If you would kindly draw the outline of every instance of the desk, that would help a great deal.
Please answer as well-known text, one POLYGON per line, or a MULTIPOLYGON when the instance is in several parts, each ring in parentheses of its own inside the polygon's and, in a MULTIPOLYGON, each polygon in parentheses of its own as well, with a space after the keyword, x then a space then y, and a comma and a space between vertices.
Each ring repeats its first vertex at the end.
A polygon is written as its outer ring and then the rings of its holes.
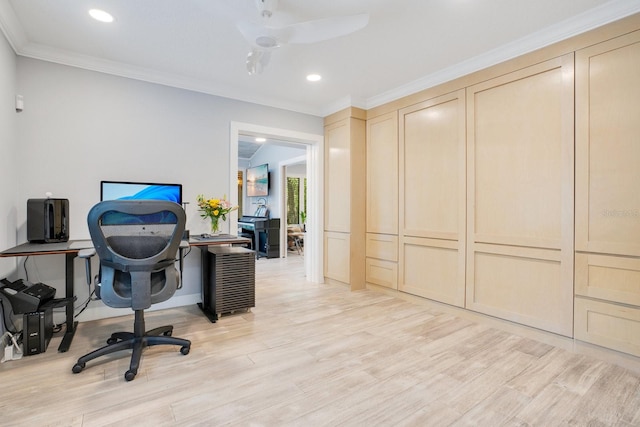
MULTIPOLYGON (((80 240, 78 241, 72 241, 56 243, 25 243, 6 250, 0 253, 0 257, 37 256, 44 255, 61 254, 65 254, 65 298, 74 298, 74 267, 73 260, 81 249, 93 247, 90 240, 80 240)), ((69 348, 75 332, 78 322, 74 320, 74 306, 72 301, 66 305, 66 328, 64 336, 58 348, 58 352, 66 352, 69 348)))
MULTIPOLYGON (((42 255, 65 254, 65 298, 74 298, 74 259, 80 250, 93 247, 91 240, 71 240, 67 242, 53 243, 25 243, 6 250, 0 253, 0 257, 38 256, 42 255)), ((202 282, 203 302, 209 301, 210 297, 207 285, 210 279, 210 273, 207 261, 208 257, 208 247, 214 245, 244 245, 252 243, 250 239, 226 234, 203 238, 195 235, 189 239, 189 245, 199 247, 201 251, 202 269, 202 282)), ((74 307, 72 302, 66 305, 66 331, 58 349, 59 352, 66 352, 70 348, 78 322, 74 320, 74 307)), ((213 324, 217 319, 215 308, 212 314, 206 304, 198 303, 201 308, 213 324)))
POLYGON ((244 237, 240 237, 227 234, 222 234, 205 238, 197 236, 190 237, 189 242, 190 246, 197 246, 201 251, 201 290, 202 302, 197 304, 207 317, 211 323, 216 323, 217 319, 215 290, 210 287, 211 279, 211 271, 209 259, 210 256, 209 251, 209 246, 226 245, 251 245, 251 239, 244 237))

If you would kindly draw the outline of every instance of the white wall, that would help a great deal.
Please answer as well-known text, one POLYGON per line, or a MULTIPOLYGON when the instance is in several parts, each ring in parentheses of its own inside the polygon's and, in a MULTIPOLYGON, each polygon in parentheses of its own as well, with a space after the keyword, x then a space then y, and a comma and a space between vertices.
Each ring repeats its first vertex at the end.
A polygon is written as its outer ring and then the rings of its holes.
MULTIPOLYGON (((17 59, 13 50, 5 38, 2 32, 0 32, 0 220, 0 251, 16 245, 16 225, 17 221, 16 204, 16 189, 18 181, 17 175, 18 171, 16 156, 17 141, 16 118, 18 114, 15 109, 16 81, 16 67, 17 59)), ((8 276, 14 272, 16 265, 16 258, 0 258, 0 279, 8 276)))
MULTIPOLYGON (((25 221, 26 199, 43 196, 47 191, 70 200, 70 235, 72 239, 88 238, 86 215, 91 206, 99 201, 99 182, 104 179, 155 182, 175 182, 183 184, 183 198, 191 203, 187 208, 187 226, 193 234, 208 231, 209 225, 199 217, 195 204, 196 194, 203 193, 209 197, 220 196, 229 192, 229 130, 231 121, 259 124, 322 135, 322 118, 257 105, 21 57, 17 60, 17 86, 25 101, 25 111, 18 115, 18 149, 14 158, 17 165, 17 222, 19 242, 26 240, 25 221)), ((29 263, 31 279, 45 282, 63 290, 63 261, 55 256, 35 257, 29 263)), ((200 301, 199 253, 194 249, 186 261, 185 285, 172 300, 173 305, 200 301)), ((82 263, 76 262, 76 284, 84 281, 82 263)))
MULTIPOLYGON (((248 167, 256 166, 267 163, 269 165, 270 181, 269 196, 264 198, 258 197, 246 197, 246 183, 244 186, 245 192, 244 211, 245 215, 253 215, 259 204, 259 199, 266 199, 267 205, 269 209, 271 218, 281 218, 281 201, 284 196, 282 190, 279 186, 280 180, 280 171, 278 166, 281 161, 297 157, 304 156, 306 152, 306 146, 301 144, 300 148, 275 145, 263 145, 254 155, 251 159, 248 167)), ((246 169, 244 175, 246 181, 246 169)))

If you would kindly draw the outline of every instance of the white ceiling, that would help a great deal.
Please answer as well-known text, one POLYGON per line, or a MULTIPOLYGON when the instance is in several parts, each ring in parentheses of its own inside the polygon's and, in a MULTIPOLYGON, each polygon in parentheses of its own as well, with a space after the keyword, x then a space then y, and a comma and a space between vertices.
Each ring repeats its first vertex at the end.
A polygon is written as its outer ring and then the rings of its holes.
POLYGON ((286 45, 274 51, 270 63, 262 74, 249 76, 244 63, 250 47, 235 26, 238 21, 260 19, 253 0, 0 0, 0 26, 16 52, 20 55, 261 104, 322 116, 352 105, 367 109, 488 66, 640 11, 640 0, 282 0, 272 18, 274 24, 281 25, 335 16, 369 13, 369 26, 350 35, 309 45, 286 45), (86 11, 94 6, 109 11, 117 18, 113 24, 98 23, 89 17, 86 11), (305 81, 305 75, 311 72, 323 74, 323 81, 312 84, 305 81))

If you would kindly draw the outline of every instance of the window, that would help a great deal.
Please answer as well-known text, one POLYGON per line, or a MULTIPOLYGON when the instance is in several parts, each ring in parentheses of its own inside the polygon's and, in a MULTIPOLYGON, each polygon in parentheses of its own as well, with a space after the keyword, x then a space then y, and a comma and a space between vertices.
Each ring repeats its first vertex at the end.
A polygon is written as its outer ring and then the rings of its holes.
POLYGON ((306 178, 291 177, 287 177, 287 224, 299 224, 303 223, 301 216, 301 211, 306 214, 307 198, 307 182, 306 178))

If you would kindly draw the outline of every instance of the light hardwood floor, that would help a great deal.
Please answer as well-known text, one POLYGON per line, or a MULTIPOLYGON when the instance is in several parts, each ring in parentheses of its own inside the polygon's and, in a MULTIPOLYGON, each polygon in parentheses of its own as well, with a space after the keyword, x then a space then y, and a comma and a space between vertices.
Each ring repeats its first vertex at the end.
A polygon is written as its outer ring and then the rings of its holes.
POLYGON ((305 279, 301 257, 257 261, 257 305, 251 312, 226 316, 213 325, 193 306, 147 313, 148 328, 172 322, 175 335, 193 340, 191 354, 182 357, 177 347, 156 347, 145 350, 139 375, 129 384, 122 378, 130 359, 125 351, 106 361, 89 363, 81 374, 72 374, 71 369, 78 356, 100 346, 113 330, 131 330, 132 316, 81 323, 68 353, 56 352, 60 337, 55 337, 46 353, 0 365, 0 426, 102 426, 106 425, 143 426, 438 426, 442 425, 507 426, 625 426, 640 425, 640 375, 630 369, 495 327, 490 322, 478 321, 373 290, 350 292, 346 286, 308 283, 305 279))

